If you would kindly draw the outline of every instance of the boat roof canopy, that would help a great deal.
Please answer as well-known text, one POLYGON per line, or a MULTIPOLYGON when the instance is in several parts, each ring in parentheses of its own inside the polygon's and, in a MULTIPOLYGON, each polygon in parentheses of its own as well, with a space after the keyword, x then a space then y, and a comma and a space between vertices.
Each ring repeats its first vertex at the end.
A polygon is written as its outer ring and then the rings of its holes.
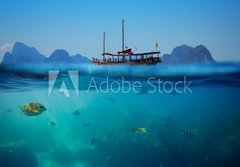
POLYGON ((133 52, 130 53, 118 52, 118 54, 106 53, 104 53, 101 55, 106 56, 140 56, 149 55, 158 54, 162 53, 159 51, 155 51, 157 52, 151 52, 137 53, 131 53, 133 52))

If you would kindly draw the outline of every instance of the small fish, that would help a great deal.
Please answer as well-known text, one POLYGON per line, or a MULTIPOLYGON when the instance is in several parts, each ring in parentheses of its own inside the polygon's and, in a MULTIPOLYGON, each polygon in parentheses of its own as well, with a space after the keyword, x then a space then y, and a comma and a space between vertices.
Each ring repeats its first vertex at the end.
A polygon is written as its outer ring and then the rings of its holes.
POLYGON ((74 116, 79 116, 81 112, 77 110, 72 113, 74 116))
POLYGON ((5 112, 9 112, 9 113, 13 111, 10 109, 9 109, 5 112))
POLYGON ((46 107, 41 104, 37 102, 33 102, 29 103, 22 107, 20 105, 19 108, 21 109, 22 113, 23 113, 28 116, 34 116, 42 114, 43 112, 47 110, 46 107))
POLYGON ((179 93, 175 90, 174 90, 169 93, 172 95, 178 95, 179 93))
POLYGON ((110 101, 114 101, 116 99, 114 97, 110 97, 109 99, 110 101))
POLYGON ((135 93, 140 94, 148 94, 149 92, 150 91, 146 88, 142 88, 140 89, 135 93))
POLYGON ((91 146, 95 145, 96 140, 95 136, 93 136, 90 143, 91 146))
POLYGON ((108 99, 112 102, 110 103, 115 103, 115 99, 116 98, 112 97, 108 99))
POLYGON ((162 122, 161 123, 162 126, 167 126, 168 124, 168 123, 164 121, 162 122))
POLYGON ((83 124, 82 123, 82 127, 89 127, 93 124, 87 123, 83 124))
POLYGON ((57 124, 53 121, 52 121, 48 123, 48 125, 53 126, 55 126, 57 124))
POLYGON ((147 133, 147 129, 142 127, 138 128, 136 128, 132 129, 133 132, 137 134, 141 134, 139 133, 143 134, 141 133, 147 133))
POLYGON ((124 145, 123 144, 121 141, 117 140, 116 143, 117 144, 120 146, 124 145))
POLYGON ((192 132, 186 131, 184 131, 180 133, 181 136, 192 137, 196 135, 192 132))
POLYGON ((111 160, 112 156, 111 157, 110 155, 106 157, 103 164, 103 167, 108 167, 109 165, 109 160, 111 160))

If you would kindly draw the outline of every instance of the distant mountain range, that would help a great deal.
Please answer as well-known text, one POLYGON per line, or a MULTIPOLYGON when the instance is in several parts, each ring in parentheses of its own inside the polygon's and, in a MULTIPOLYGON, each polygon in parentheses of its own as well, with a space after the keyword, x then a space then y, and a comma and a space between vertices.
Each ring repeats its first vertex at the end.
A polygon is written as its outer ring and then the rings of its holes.
POLYGON ((40 63, 53 63, 51 64, 60 63, 91 63, 91 59, 90 61, 87 57, 85 57, 79 54, 73 55, 75 56, 70 56, 68 52, 62 49, 58 49, 53 52, 49 57, 47 57, 38 52, 34 47, 30 47, 20 42, 16 42, 13 47, 12 52, 13 53, 6 52, 1 63, 6 65, 11 64, 21 64, 40 63))
MULTIPOLYGON (((6 52, 3 58, 2 63, 2 64, 6 65, 19 64, 42 63, 60 64, 61 63, 69 64, 76 63, 90 63, 92 62, 88 58, 78 54, 71 56, 70 56, 68 52, 62 49, 58 49, 53 52, 49 57, 47 57, 37 51, 34 47, 30 47, 20 42, 16 42, 13 47, 12 52, 13 53, 6 52)), ((184 45, 174 48, 171 54, 164 54, 162 57, 162 63, 165 64, 184 64, 205 63, 216 63, 214 59, 212 57, 208 49, 202 45, 196 47, 192 47, 185 45, 184 45)))
POLYGON ((182 45, 175 48, 173 50, 171 54, 166 54, 162 56, 162 63, 167 64, 191 64, 202 63, 207 64, 212 63, 216 63, 216 61, 212 58, 211 54, 207 48, 205 47, 206 46, 200 45, 196 47, 191 47, 186 45, 182 45))

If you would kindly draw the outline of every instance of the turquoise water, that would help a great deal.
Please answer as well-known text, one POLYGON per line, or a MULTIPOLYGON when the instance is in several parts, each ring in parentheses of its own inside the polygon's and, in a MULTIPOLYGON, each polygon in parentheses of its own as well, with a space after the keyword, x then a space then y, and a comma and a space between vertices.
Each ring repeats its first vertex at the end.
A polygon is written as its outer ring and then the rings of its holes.
MULTIPOLYGON (((60 66, 41 66, 5 68, 1 68, 0 101, 0 167, 10 166, 49 167, 186 167, 219 166, 239 166, 240 130, 240 64, 222 64, 217 65, 169 66, 109 66, 105 67, 95 66, 72 67, 60 66), (113 90, 107 93, 97 92, 94 88, 87 90, 93 77, 98 87, 108 77, 110 85, 113 81, 121 83, 123 77, 131 84, 138 80, 143 85, 134 92, 132 88, 129 93, 113 93, 118 89, 117 85, 113 86, 113 90), (175 91, 167 92, 150 92, 154 88, 146 82, 151 77, 156 77, 152 84, 156 86, 158 77, 164 82, 168 81, 174 83, 181 81, 185 78, 190 85, 191 92, 179 93, 175 91), (37 116, 25 116, 18 107, 31 102, 38 102, 44 105, 48 110, 37 116), (53 80, 49 81, 49 69, 54 70, 60 69, 56 84, 53 80), (70 80, 68 69, 78 71, 78 75, 72 77, 78 80, 77 93, 74 87, 74 79, 70 80), (66 97, 64 93, 59 90, 64 80, 70 97, 66 97), (132 129, 142 127, 147 128, 147 133, 135 134, 132 129), (49 87, 53 83, 53 90, 49 95, 49 87)), ((170 90, 169 84, 165 89, 170 90)), ((106 86, 102 89, 107 91, 106 86)), ((181 89, 182 85, 177 86, 181 89)))

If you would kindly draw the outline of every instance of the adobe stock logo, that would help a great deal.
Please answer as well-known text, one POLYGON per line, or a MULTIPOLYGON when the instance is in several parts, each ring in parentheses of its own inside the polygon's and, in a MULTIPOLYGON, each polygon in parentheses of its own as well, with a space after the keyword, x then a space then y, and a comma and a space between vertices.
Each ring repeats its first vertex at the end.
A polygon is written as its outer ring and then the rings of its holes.
POLYGON ((60 71, 49 71, 49 84, 48 95, 50 96, 52 92, 54 87, 55 87, 56 83, 60 85, 59 86, 58 92, 63 93, 65 97, 70 97, 69 87, 68 89, 67 84, 67 83, 71 82, 71 87, 72 85, 74 92, 75 90, 76 95, 78 95, 78 71, 70 71, 64 72, 65 76, 69 77, 69 79, 61 79, 57 80, 61 75, 60 71))
MULTIPOLYGON (((91 92, 102 93, 121 93, 126 94, 132 92, 138 94, 145 90, 145 93, 149 93, 152 94, 156 93, 160 94, 164 93, 169 94, 176 94, 192 93, 191 87, 192 81, 187 80, 186 76, 177 81, 167 80, 163 80, 159 77, 150 77, 145 80, 133 80, 125 79, 123 75, 121 78, 109 78, 107 75, 105 78, 101 77, 101 79, 93 77, 92 75, 91 79, 87 78, 84 78, 84 83, 82 86, 87 93, 91 92), (84 84, 89 81, 89 84, 84 84)), ((73 94, 79 95, 79 71, 67 71, 63 72, 57 71, 49 71, 49 87, 48 91, 49 97, 53 93, 63 93, 65 97, 69 97, 73 94)))

